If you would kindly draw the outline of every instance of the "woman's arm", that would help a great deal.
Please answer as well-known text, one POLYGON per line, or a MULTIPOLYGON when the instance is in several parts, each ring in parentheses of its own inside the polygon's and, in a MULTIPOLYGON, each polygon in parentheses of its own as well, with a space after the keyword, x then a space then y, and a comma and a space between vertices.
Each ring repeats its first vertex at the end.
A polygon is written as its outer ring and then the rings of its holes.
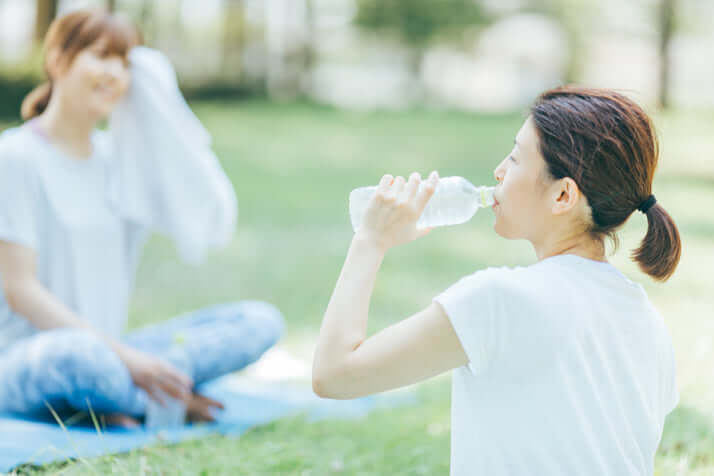
POLYGON ((31 249, 24 246, 0 240, 0 273, 4 295, 9 306, 12 310, 26 319, 36 328, 41 330, 64 327, 79 328, 98 333, 87 323, 83 321, 73 312, 43 286, 37 278, 36 273, 35 252, 31 249))
POLYGON ((117 340, 101 332, 84 321, 48 290, 37 278, 35 252, 30 248, 17 244, 0 240, 0 272, 5 299, 12 310, 22 316, 36 328, 43 330, 57 328, 72 328, 83 329, 102 338, 127 366, 135 383, 146 390, 150 395, 155 396, 155 387, 175 397, 181 398, 186 395, 191 384, 190 380, 171 366, 154 357, 124 345, 117 340))
POLYGON ((433 192, 439 177, 434 173, 420 191, 418 175, 412 174, 407 184, 399 177, 384 176, 360 228, 353 239, 343 268, 326 311, 318 340, 313 367, 313 389, 319 396, 333 398, 352 398, 414 383, 467 363, 468 359, 447 316, 437 303, 418 313, 366 339, 369 305, 377 273, 388 248, 413 240, 426 233, 416 229, 416 222, 433 192))

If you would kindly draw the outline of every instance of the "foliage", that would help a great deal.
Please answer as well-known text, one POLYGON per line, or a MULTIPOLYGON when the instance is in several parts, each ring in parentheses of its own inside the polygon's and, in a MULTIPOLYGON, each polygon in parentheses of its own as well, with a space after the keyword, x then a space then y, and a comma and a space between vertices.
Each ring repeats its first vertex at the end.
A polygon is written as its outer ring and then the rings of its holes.
POLYGON ((485 13, 474 0, 358 0, 358 11, 356 23, 363 28, 374 31, 395 34, 410 45, 417 47, 422 47, 441 35, 451 35, 460 33, 469 28, 485 23, 487 19, 485 13))

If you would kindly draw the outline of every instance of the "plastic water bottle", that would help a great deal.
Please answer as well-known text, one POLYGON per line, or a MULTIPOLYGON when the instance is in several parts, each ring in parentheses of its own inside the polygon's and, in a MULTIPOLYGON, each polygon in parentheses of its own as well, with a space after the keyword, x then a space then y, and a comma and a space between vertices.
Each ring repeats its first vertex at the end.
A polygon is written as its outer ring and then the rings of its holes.
MULTIPOLYGON (((163 404, 152 399, 147 402, 145 417, 145 427, 150 430, 154 430, 181 426, 186 422, 187 410, 185 402, 179 399, 174 398, 157 388, 156 393, 162 398, 163 404)), ((174 337, 173 343, 169 351, 168 360, 176 369, 188 376, 191 377, 192 369, 191 363, 185 350, 185 337, 181 334, 176 333, 174 337)))
MULTIPOLYGON (((494 193, 495 187, 476 187, 463 177, 453 176, 440 179, 434 193, 417 222, 417 228, 421 229, 449 225, 453 225, 465 223, 473 217, 479 208, 492 206, 494 202, 494 193)), ((350 215, 353 229, 357 231, 368 205, 377 188, 376 186, 356 188, 350 193, 349 202, 350 215)), ((419 185, 424 187, 424 181, 419 185)))

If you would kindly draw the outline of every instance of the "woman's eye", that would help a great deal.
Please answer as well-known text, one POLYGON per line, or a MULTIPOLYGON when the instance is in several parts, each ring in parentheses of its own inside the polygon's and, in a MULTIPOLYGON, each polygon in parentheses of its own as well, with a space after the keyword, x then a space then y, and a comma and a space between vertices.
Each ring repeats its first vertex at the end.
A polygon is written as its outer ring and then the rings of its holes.
POLYGON ((515 158, 511 155, 509 155, 508 158, 510 160, 514 162, 515 162, 515 158))

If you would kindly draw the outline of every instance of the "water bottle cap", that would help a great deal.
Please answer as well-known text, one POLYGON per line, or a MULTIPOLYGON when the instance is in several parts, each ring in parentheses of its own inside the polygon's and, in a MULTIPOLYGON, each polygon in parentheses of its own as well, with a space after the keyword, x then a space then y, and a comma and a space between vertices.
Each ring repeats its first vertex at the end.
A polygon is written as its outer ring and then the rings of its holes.
POLYGON ((494 203, 495 199, 494 200, 495 187, 480 187, 480 200, 481 206, 489 206, 494 203))

